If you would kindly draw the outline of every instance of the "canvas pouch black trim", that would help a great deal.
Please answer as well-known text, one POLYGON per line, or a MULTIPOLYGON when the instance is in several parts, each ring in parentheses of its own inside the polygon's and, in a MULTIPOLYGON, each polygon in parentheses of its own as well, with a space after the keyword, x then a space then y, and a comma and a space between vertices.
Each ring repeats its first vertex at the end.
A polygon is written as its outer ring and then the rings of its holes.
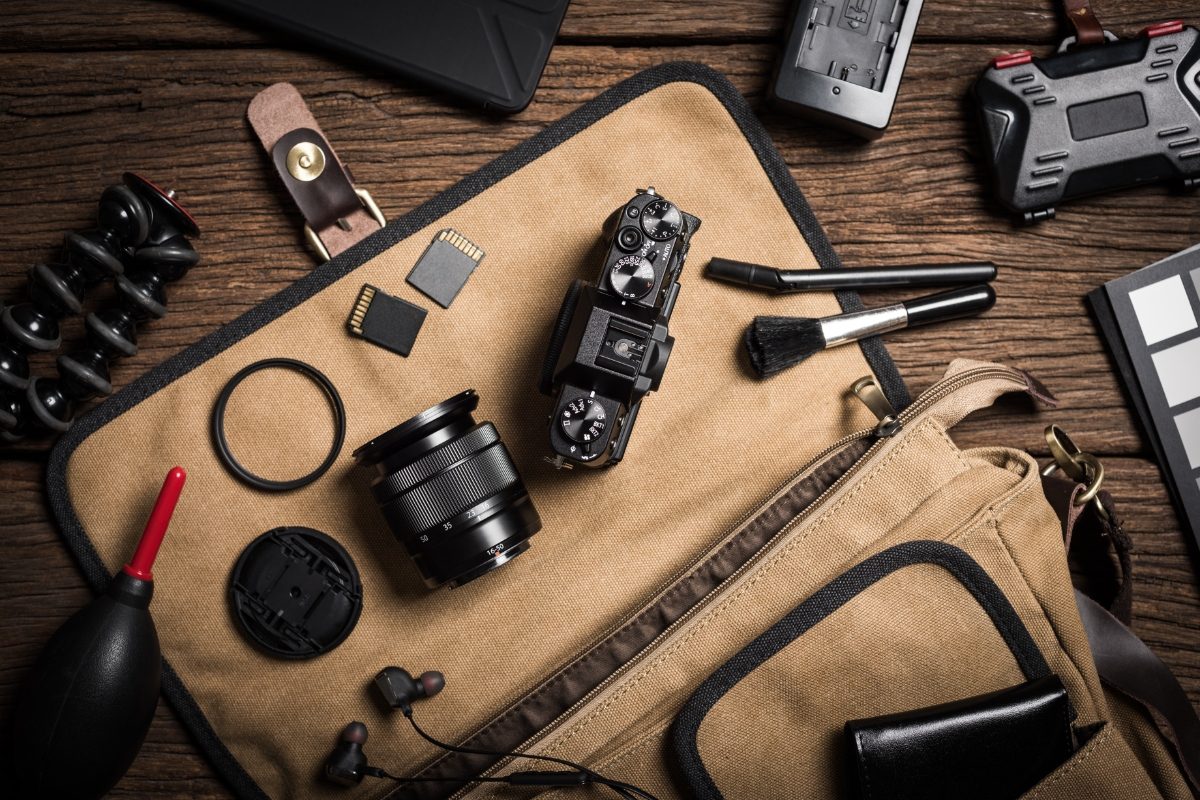
POLYGON ((699 749, 698 736, 705 717, 731 689, 775 655, 877 582, 906 567, 929 563, 943 568, 965 588, 987 614, 1008 647, 1027 681, 1035 681, 1052 676, 1049 665, 1018 614, 1000 588, 976 561, 960 548, 939 541, 919 540, 897 545, 868 558, 825 585, 735 655, 701 684, 682 708, 672 728, 670 742, 678 768, 693 796, 702 800, 720 800, 723 795, 705 765, 699 749))

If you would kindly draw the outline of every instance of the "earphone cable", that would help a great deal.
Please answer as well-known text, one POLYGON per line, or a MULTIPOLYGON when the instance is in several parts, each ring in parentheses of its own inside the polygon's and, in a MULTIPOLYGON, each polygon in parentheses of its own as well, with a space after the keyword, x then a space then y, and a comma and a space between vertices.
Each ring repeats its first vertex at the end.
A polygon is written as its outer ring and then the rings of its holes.
MULTIPOLYGON (((477 755, 506 758, 520 758, 561 765, 588 775, 594 783, 606 786, 622 796, 631 800, 641 797, 645 800, 658 800, 655 796, 635 786, 606 778, 593 770, 574 762, 556 757, 512 752, 494 751, 461 747, 440 741, 423 730, 415 720, 410 710, 403 713, 417 734, 431 744, 446 751, 469 755, 477 755)), ((504 781, 501 779, 474 778, 473 781, 484 782, 504 781)))

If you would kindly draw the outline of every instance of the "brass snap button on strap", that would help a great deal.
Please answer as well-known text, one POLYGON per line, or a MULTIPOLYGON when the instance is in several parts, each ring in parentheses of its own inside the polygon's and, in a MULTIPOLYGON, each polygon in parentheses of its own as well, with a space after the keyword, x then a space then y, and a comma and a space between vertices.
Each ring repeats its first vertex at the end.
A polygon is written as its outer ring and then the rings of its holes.
POLYGON ((244 368, 232 377, 222 390, 213 409, 211 420, 211 430, 214 447, 220 460, 233 475, 248 485, 264 491, 281 492, 293 490, 309 485, 325 474, 335 461, 343 446, 346 430, 346 416, 343 403, 334 385, 324 374, 305 362, 287 358, 272 358, 256 362, 244 368), (307 475, 291 480, 271 480, 254 474, 244 467, 233 455, 227 440, 225 430, 225 418, 228 402, 239 385, 252 374, 271 368, 289 369, 308 377, 320 387, 328 399, 335 418, 335 434, 329 453, 321 464, 307 475))
POLYGON ((289 174, 299 181, 308 182, 313 180, 320 176, 325 169, 326 161, 325 152, 316 143, 306 141, 298 143, 291 148, 286 157, 286 164, 289 174))
POLYGON ((320 127, 298 90, 288 83, 278 83, 264 89, 250 102, 247 117, 287 191, 304 218, 304 238, 309 247, 325 261, 344 252, 385 226, 386 220, 369 193, 355 185, 355 180, 320 127))

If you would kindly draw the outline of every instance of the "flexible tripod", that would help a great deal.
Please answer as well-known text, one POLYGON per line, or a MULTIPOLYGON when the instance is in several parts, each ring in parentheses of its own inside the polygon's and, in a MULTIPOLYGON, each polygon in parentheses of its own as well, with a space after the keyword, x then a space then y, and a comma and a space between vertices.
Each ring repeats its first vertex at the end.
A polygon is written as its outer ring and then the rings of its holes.
POLYGON ((199 236, 197 224, 171 193, 132 173, 123 174, 123 183, 105 188, 98 205, 98 229, 66 234, 61 262, 35 265, 29 272, 28 300, 0 310, 0 441, 14 442, 31 435, 61 433, 69 430, 77 403, 113 392, 109 371, 110 361, 137 353, 136 327, 145 320, 161 318, 166 312, 165 284, 181 279, 200 259, 186 236, 199 236), (85 318, 86 346, 57 358, 58 378, 31 377, 28 356, 57 350, 61 343, 61 320, 81 313, 84 295, 105 280, 113 280, 117 300, 85 318))

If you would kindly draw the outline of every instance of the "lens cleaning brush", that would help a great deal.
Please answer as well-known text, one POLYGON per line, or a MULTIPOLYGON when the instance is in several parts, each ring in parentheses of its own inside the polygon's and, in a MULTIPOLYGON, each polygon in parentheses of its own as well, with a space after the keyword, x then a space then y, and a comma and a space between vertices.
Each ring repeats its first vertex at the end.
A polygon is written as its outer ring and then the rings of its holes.
POLYGON ((760 378, 772 376, 822 350, 858 341, 866 337, 901 329, 975 315, 990 309, 995 304, 996 294, 990 286, 982 284, 919 298, 898 304, 817 319, 773 316, 757 316, 745 333, 744 342, 752 366, 760 378))

